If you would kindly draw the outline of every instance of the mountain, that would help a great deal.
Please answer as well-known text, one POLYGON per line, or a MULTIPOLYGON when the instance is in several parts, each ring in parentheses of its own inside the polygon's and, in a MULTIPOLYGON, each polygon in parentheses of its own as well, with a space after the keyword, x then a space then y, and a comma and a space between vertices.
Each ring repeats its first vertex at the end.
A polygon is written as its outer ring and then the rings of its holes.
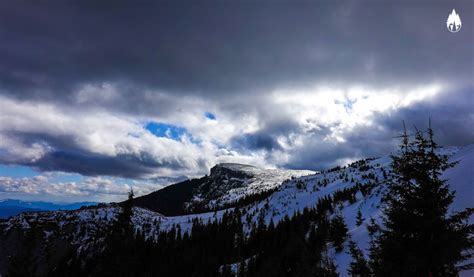
MULTIPOLYGON (((331 219, 337 215, 341 216, 347 226, 349 237, 342 244, 342 251, 336 251, 334 243, 329 243, 327 254, 334 262, 340 276, 347 276, 347 269, 351 259, 348 253, 348 239, 350 237, 365 253, 368 247, 369 238, 367 227, 371 219, 380 222, 381 212, 381 197, 386 188, 385 184, 393 177, 390 165, 392 160, 389 156, 356 161, 348 165, 319 172, 275 169, 262 169, 248 165, 232 164, 219 164, 212 168, 209 175, 201 178, 180 182, 145 196, 136 198, 131 221, 136 232, 147 241, 161 242, 165 233, 167 237, 192 233, 195 238, 198 233, 193 226, 215 222, 211 227, 228 221, 229 214, 240 208, 237 214, 241 223, 244 236, 252 237, 261 224, 278 227, 281 222, 284 228, 298 228, 306 235, 310 234, 316 223, 311 223, 311 218, 315 216, 312 210, 327 210, 331 219), (357 222, 357 211, 361 212, 362 222, 357 222)), ((63 250, 84 255, 88 257, 101 249, 104 235, 113 224, 121 210, 119 204, 84 207, 78 210, 44 212, 20 214, 0 223, 0 258, 15 255, 25 236, 25 230, 39 230, 35 251, 35 259, 40 266, 39 272, 47 272, 41 265, 58 263, 66 254, 56 256, 46 260, 47 245, 60 245, 63 250)), ((456 197, 452 207, 453 212, 472 207, 473 192, 474 144, 463 147, 446 147, 442 151, 451 156, 451 161, 460 161, 457 166, 446 171, 442 177, 449 179, 450 188, 456 192, 456 197)), ((221 262, 221 270, 228 268, 235 272, 243 265, 252 261, 258 255, 250 251, 246 256, 237 255, 226 262, 221 262)), ((6 259, 0 259, 0 274, 4 274, 8 263, 6 259)), ((472 272, 465 271, 460 276, 471 276, 472 272)), ((290 240, 292 235, 283 239, 290 240)), ((172 257, 170 253, 163 255, 172 257)), ((272 252, 274 256, 280 253, 272 252)))
POLYGON ((13 199, 5 199, 0 201, 0 218, 7 218, 18 214, 24 212, 44 211, 67 210, 73 210, 78 209, 84 206, 90 206, 98 204, 94 202, 63 203, 56 203, 36 201, 25 201, 13 199))
POLYGON ((211 168, 209 175, 198 179, 187 180, 170 186, 145 196, 136 198, 134 202, 136 206, 146 208, 168 216, 172 216, 216 210, 225 207, 235 206, 249 196, 266 194, 272 192, 282 184, 282 182, 288 179, 314 174, 314 171, 300 170, 263 169, 248 165, 231 163, 222 163, 211 168))
POLYGON ((174 184, 168 186, 164 188, 144 196, 139 197, 135 199, 134 203, 136 206, 148 209, 165 215, 172 216, 183 215, 187 213, 185 206, 185 204, 192 199, 194 190, 201 186, 206 181, 207 177, 201 177, 203 178, 187 180, 174 184))
POLYGON ((0 207, 0 219, 4 219, 9 217, 12 216, 19 214, 23 212, 35 212, 42 211, 42 209, 29 208, 25 207, 13 206, 4 206, 0 207))

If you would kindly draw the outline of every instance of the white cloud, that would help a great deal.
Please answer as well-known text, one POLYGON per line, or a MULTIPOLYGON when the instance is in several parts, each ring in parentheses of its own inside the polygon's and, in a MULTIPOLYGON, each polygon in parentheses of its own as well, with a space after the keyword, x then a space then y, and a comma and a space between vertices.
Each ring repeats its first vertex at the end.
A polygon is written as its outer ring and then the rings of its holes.
MULTIPOLYGON (((126 161, 127 157, 132 157, 142 166, 148 168, 138 176, 145 179, 182 176, 195 177, 208 173, 209 168, 220 162, 239 162, 265 167, 275 167, 289 164, 303 152, 314 151, 316 160, 343 144, 356 128, 370 126, 378 129, 383 126, 371 126, 377 114, 391 112, 437 96, 443 88, 440 84, 431 84, 412 89, 397 87, 381 89, 361 86, 336 87, 320 86, 308 88, 280 89, 248 99, 234 99, 238 102, 207 101, 193 97, 182 98, 163 93, 146 93, 151 101, 164 100, 177 106, 164 115, 160 113, 151 117, 105 109, 98 106, 81 104, 93 101, 96 94, 100 101, 112 101, 114 97, 120 97, 118 86, 111 84, 99 86, 85 86, 76 93, 79 106, 61 106, 52 102, 24 101, 0 96, 0 157, 3 163, 26 164, 38 161, 53 151, 60 150, 91 154, 126 161), (278 149, 249 149, 233 148, 232 139, 254 132, 268 132, 282 148, 278 149), (144 124, 150 120, 185 127, 194 139, 185 135, 178 140, 153 135, 144 128, 144 124), (204 115, 207 110, 217 114, 217 120, 207 120, 204 115), (274 132, 271 128, 278 129, 283 124, 283 131, 274 132)), ((77 183, 52 182, 48 179, 0 177, 2 191, 54 195, 59 193, 84 197, 96 194, 106 199, 116 195, 125 195, 129 186, 113 182, 110 178, 92 177, 77 183)), ((134 185, 138 191, 154 187, 144 182, 140 182, 134 185)), ((134 171, 134 167, 127 168, 126 164, 123 170, 134 171)), ((355 157, 342 157, 342 161, 355 157)))
POLYGON ((0 96, 0 147, 3 151, 1 157, 4 162, 15 163, 28 163, 36 161, 48 153, 54 151, 56 147, 65 147, 65 150, 80 151, 111 157, 116 157, 120 155, 129 155, 143 159, 144 164, 147 158, 158 165, 145 177, 150 178, 160 176, 178 176, 183 175, 192 176, 205 173, 218 161, 230 160, 263 165, 262 159, 251 155, 243 155, 236 152, 225 152, 219 145, 234 135, 234 126, 223 117, 222 122, 215 124, 206 123, 202 112, 198 119, 192 111, 179 117, 187 124, 181 124, 188 129, 201 141, 198 145, 185 136, 179 140, 163 137, 157 137, 146 130, 143 126, 147 119, 128 115, 108 113, 99 109, 92 109, 88 110, 76 109, 66 110, 49 103, 18 101, 0 96), (22 140, 25 136, 33 139, 22 140), (176 166, 165 166, 169 164, 176 166))
POLYGON ((273 93, 279 111, 286 110, 287 114, 292 114, 306 131, 320 128, 320 126, 330 126, 331 131, 326 139, 344 142, 344 134, 349 133, 354 128, 360 126, 370 126, 373 122, 373 114, 390 112, 413 104, 420 101, 425 101, 435 96, 440 93, 443 87, 437 83, 410 89, 404 88, 396 88, 376 89, 368 87, 358 86, 349 86, 345 88, 317 86, 309 89, 278 90, 273 93))
MULTIPOLYGON (((217 120, 207 121, 204 116, 205 109, 202 100, 192 98, 180 99, 188 109, 180 109, 164 117, 146 118, 119 113, 113 113, 97 108, 75 108, 69 109, 45 102, 20 101, 0 96, 0 149, 2 149, 2 161, 12 163, 27 163, 36 161, 57 147, 64 147, 68 150, 79 151, 110 157, 129 155, 142 159, 149 159, 158 165, 145 177, 189 175, 193 176, 207 172, 208 168, 220 161, 235 161, 267 166, 280 164, 289 158, 284 152, 271 153, 271 160, 260 152, 248 153, 244 154, 230 149, 228 144, 233 137, 260 130, 273 122, 283 122, 287 120, 297 123, 299 129, 280 135, 275 138, 285 150, 305 145, 310 133, 326 126, 330 131, 323 139, 329 141, 344 142, 346 134, 358 126, 371 126, 374 113, 392 111, 432 97, 441 91, 441 86, 435 83, 406 91, 401 88, 391 88, 380 90, 368 87, 352 86, 345 88, 319 86, 308 89, 278 90, 260 97, 256 103, 251 103, 252 99, 248 99, 248 107, 240 105, 238 110, 226 110, 226 105, 210 104, 218 116, 217 120), (155 136, 142 127, 147 120, 156 120, 184 127, 201 142, 197 144, 185 136, 178 140, 155 136), (23 136, 35 138, 29 140, 21 139, 23 136), (195 108, 190 104, 195 102, 195 108)), ((86 85, 77 92, 80 101, 90 101, 96 94, 100 98, 111 98, 117 96, 117 87, 109 83, 99 86, 86 85)), ((165 97, 172 102, 178 102, 178 99, 171 100, 171 95, 157 94, 160 98, 165 97)))
POLYGON ((122 179, 102 177, 95 177, 83 178, 79 181, 67 182, 58 182, 46 174, 32 177, 0 177, 0 192, 16 198, 22 198, 26 195, 35 195, 38 199, 50 201, 121 201, 126 199, 128 193, 132 188, 136 196, 144 195, 157 190, 165 185, 159 183, 148 181, 139 181, 129 180, 125 181, 122 179))

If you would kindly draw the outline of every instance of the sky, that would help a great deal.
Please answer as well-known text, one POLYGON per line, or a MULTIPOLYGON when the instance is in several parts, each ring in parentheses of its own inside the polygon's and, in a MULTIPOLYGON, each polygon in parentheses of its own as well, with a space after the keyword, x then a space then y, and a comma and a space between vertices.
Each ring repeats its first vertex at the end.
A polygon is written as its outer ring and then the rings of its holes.
POLYGON ((238 162, 262 167, 319 170, 362 158, 386 155, 395 150, 398 142, 394 137, 402 131, 402 120, 411 128, 426 128, 430 117, 439 144, 460 146, 474 143, 474 2, 468 0, 444 1, 250 1, 178 1, 10 1, 0 3, 0 199, 9 198, 52 201, 117 201, 125 199, 130 187, 140 196, 177 181, 206 174, 218 162, 238 162), (458 33, 447 30, 446 21, 453 8, 460 16, 463 26, 458 33))

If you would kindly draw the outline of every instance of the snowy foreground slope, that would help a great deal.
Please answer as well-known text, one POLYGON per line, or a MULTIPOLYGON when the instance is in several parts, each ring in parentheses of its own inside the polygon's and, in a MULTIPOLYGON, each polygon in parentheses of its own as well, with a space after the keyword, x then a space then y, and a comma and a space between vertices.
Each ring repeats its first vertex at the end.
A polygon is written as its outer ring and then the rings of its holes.
MULTIPOLYGON (((359 191, 354 202, 345 202, 337 208, 344 218, 349 230, 350 236, 363 250, 367 248, 369 239, 366 226, 370 218, 381 219, 380 199, 386 181, 390 176, 390 157, 386 156, 381 158, 362 160, 347 166, 322 172, 276 170, 265 170, 250 166, 233 164, 222 164, 215 167, 211 174, 212 178, 195 194, 193 201, 205 201, 206 205, 217 207, 223 203, 234 203, 245 196, 266 191, 270 189, 275 190, 270 195, 259 201, 246 206, 246 216, 242 219, 247 233, 259 218, 263 218, 267 224, 272 220, 277 223, 287 215, 291 217, 296 211, 300 211, 307 207, 314 207, 319 198, 330 195, 345 188, 350 188, 357 184, 371 184, 374 188, 365 196, 359 191), (360 209, 365 220, 362 225, 356 227, 356 213, 360 209)), ((101 235, 101 230, 112 222, 119 210, 118 206, 110 205, 101 206, 73 211, 67 211, 23 214, 13 217, 0 225, 0 233, 6 234, 12 230, 24 230, 33 225, 43 228, 45 238, 50 239, 60 238, 76 245, 80 245, 79 251, 86 249, 101 235)), ((442 150, 451 155, 451 161, 460 160, 459 165, 446 171, 443 177, 449 179, 450 188, 456 191, 456 197, 452 209, 459 210, 473 206, 474 192, 474 145, 459 148, 455 147, 446 148, 442 150)), ((166 230, 179 225, 182 232, 190 231, 192 219, 199 218, 204 222, 221 218, 225 210, 220 211, 178 216, 167 216, 142 208, 134 208, 133 222, 136 229, 150 239, 156 238, 159 230, 166 230)), ((350 257, 347 253, 347 245, 341 253, 331 252, 341 276, 346 276, 350 257)), ((4 254, 2 248, 4 242, 0 241, 0 257, 4 254)), ((472 276, 473 273, 463 272, 461 276, 472 276)), ((0 269, 4 266, 0 261, 0 269)))
MULTIPOLYGON (((462 148, 450 148, 444 149, 451 155, 451 161, 460 161, 456 167, 448 169, 442 176, 443 179, 447 179, 451 190, 456 191, 455 200, 451 207, 451 211, 459 211, 469 207, 474 207, 474 145, 470 145, 462 148)), ((371 217, 375 219, 380 223, 381 209, 379 208, 380 198, 380 194, 373 194, 365 199, 361 199, 355 204, 346 207, 341 211, 345 218, 352 238, 362 250, 367 250, 369 241, 369 236, 366 227, 366 225, 371 217), (358 227, 355 223, 356 212, 360 207, 366 223, 358 227)), ((344 251, 338 254, 334 254, 341 276, 347 276, 346 270, 351 260, 351 256, 344 251)), ((384 166, 389 166, 390 159, 385 158, 377 160, 384 166)), ((460 276, 474 276, 474 271, 469 271, 461 272, 460 276)), ((470 223, 474 222, 474 218, 470 217, 470 223)))

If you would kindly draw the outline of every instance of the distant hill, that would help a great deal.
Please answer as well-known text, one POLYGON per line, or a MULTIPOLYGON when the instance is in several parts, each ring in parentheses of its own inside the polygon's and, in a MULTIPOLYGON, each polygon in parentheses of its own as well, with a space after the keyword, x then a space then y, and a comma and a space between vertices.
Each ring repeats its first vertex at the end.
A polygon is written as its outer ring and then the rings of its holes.
POLYGON ((25 201, 13 199, 7 199, 3 200, 0 200, 0 218, 7 218, 18 214, 24 212, 52 211, 63 210, 73 210, 78 209, 84 206, 92 206, 98 204, 95 202, 89 202, 67 203, 55 203, 39 201, 25 201))

